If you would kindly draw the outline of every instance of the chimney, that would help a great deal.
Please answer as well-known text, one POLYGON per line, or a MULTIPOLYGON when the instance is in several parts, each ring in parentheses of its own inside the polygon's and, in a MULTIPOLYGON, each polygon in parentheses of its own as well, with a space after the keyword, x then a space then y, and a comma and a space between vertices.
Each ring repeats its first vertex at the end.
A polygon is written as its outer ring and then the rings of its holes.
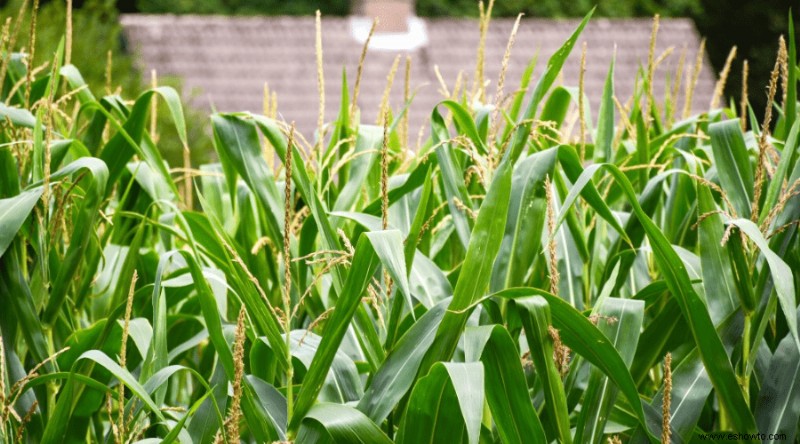
POLYGON ((429 44, 425 21, 415 16, 414 5, 414 0, 353 0, 353 14, 350 18, 350 25, 352 36, 358 44, 365 44, 374 18, 378 18, 379 21, 369 46, 370 50, 399 51, 414 51, 429 44))
POLYGON ((409 18, 413 16, 414 12, 413 4, 413 0, 362 0, 361 9, 361 13, 365 16, 371 19, 377 17, 379 21, 375 32, 396 33, 403 33, 407 32, 409 27, 408 22, 409 18))

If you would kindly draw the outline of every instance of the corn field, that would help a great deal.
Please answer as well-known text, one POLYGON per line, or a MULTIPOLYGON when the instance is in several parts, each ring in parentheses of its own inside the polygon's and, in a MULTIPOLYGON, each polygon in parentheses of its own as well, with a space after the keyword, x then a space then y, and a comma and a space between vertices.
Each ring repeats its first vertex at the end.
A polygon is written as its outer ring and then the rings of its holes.
POLYGON ((95 97, 70 61, 70 28, 56 54, 27 54, 14 47, 14 20, 6 21, 2 40, 0 154, 0 443, 274 443, 618 443, 718 441, 730 431, 744 442, 797 442, 800 407, 800 341, 798 335, 800 180, 797 96, 798 66, 793 32, 779 44, 771 83, 764 86, 770 104, 761 122, 747 102, 723 98, 724 74, 708 112, 691 114, 693 80, 658 70, 656 53, 641 70, 633 98, 616 97, 612 62, 597 109, 592 110, 582 86, 560 86, 559 74, 590 16, 585 18, 537 77, 531 65, 522 78, 463 85, 431 111, 426 138, 415 147, 407 125, 407 103, 383 104, 377 124, 366 124, 345 78, 338 113, 332 121, 321 112, 316 133, 301 135, 269 105, 263 113, 216 113, 210 116, 218 164, 167 165, 160 155, 155 112, 168 113, 189 157, 184 111, 177 92, 160 86, 129 99, 117 94, 95 97), (651 85, 658 76, 671 78, 667 97, 657 101, 651 85))

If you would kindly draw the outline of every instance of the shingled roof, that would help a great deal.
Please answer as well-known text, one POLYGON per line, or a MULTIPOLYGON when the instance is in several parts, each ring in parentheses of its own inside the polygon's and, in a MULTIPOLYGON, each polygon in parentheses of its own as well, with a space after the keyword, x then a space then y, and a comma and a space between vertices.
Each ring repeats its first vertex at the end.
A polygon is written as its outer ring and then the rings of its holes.
MULTIPOLYGON (((139 56, 143 69, 156 69, 159 75, 175 75, 183 78, 186 90, 200 91, 194 105, 225 111, 261 111, 264 81, 277 93, 280 113, 287 121, 294 120, 300 130, 309 136, 316 126, 318 102, 315 57, 315 22, 313 17, 243 17, 144 15, 123 15, 121 21, 129 45, 139 56)), ((411 88, 420 88, 410 110, 413 135, 442 97, 433 67, 438 66, 443 78, 451 88, 460 71, 471 78, 474 72, 479 35, 477 21, 472 19, 417 20, 426 27, 427 43, 409 52, 371 48, 367 55, 359 99, 363 122, 371 123, 376 119, 389 68, 397 54, 409 54, 412 59, 411 88)), ((637 73, 647 62, 651 23, 649 19, 595 19, 590 21, 563 71, 563 84, 577 86, 582 41, 587 43, 585 86, 595 115, 607 71, 616 46, 616 96, 623 102, 630 97, 637 73)), ((342 68, 346 69, 352 89, 362 44, 354 36, 353 29, 359 26, 358 17, 344 18, 323 18, 322 26, 326 98, 326 118, 331 121, 336 115, 340 95, 342 68)), ((530 59, 539 53, 534 76, 540 75, 549 57, 567 38, 578 25, 576 20, 522 19, 507 73, 506 91, 513 91, 530 59)), ((685 48, 687 71, 695 59, 700 40, 689 19, 661 19, 655 54, 673 47, 675 51, 659 65, 654 84, 655 97, 662 97, 668 76, 673 78, 680 54, 685 48)), ((513 20, 496 19, 491 22, 486 41, 485 69, 492 97, 513 20)), ((700 74, 693 102, 694 111, 708 108, 716 78, 707 62, 700 74)), ((396 111, 402 104, 402 74, 398 74, 390 103, 396 111)))

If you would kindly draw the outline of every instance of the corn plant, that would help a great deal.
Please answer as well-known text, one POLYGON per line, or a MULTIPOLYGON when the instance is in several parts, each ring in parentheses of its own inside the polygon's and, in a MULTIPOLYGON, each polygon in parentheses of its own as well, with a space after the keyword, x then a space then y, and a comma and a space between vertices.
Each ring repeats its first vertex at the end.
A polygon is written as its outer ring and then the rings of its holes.
POLYGON ((723 106, 724 75, 711 109, 692 115, 692 80, 657 70, 658 54, 651 54, 631 99, 616 97, 612 61, 597 110, 591 110, 582 87, 560 86, 558 77, 590 16, 586 17, 535 79, 533 62, 512 93, 504 92, 504 73, 490 92, 483 81, 465 83, 431 112, 427 140, 410 150, 406 103, 382 105, 378 125, 362 124, 356 89, 343 77, 339 112, 331 121, 321 110, 318 131, 309 139, 278 118, 271 100, 263 113, 214 113, 211 120, 218 164, 167 166, 154 135, 155 112, 168 113, 187 154, 186 124, 180 99, 172 88, 154 88, 129 101, 117 94, 98 98, 87 89, 77 67, 64 63, 64 48, 45 56, 15 52, 7 36, 3 41, 0 152, 0 438, 1 442, 74 442, 521 443, 690 442, 707 433, 734 432, 746 442, 796 441, 800 411, 800 344, 798 332, 800 165, 798 161, 797 64, 794 34, 781 46, 767 93, 771 103, 760 123, 746 101, 723 106), (655 99, 652 86, 657 75, 672 78, 665 101, 655 99))

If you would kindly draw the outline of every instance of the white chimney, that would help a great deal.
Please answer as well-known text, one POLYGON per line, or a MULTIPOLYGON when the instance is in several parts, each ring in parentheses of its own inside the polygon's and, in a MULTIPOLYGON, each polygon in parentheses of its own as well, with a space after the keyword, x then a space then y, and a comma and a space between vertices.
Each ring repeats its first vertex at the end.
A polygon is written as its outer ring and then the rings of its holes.
POLYGON ((354 38, 358 43, 362 44, 366 41, 374 18, 378 18, 378 24, 375 33, 370 41, 370 49, 392 51, 413 51, 428 44, 426 25, 423 20, 415 16, 414 0, 356 0, 353 11, 355 15, 350 18, 351 32, 354 38))
POLYGON ((408 25, 409 18, 414 15, 413 1, 409 0, 363 0, 362 7, 362 14, 371 19, 377 17, 379 21, 376 30, 377 32, 398 33, 403 33, 408 31, 409 23, 408 25))

